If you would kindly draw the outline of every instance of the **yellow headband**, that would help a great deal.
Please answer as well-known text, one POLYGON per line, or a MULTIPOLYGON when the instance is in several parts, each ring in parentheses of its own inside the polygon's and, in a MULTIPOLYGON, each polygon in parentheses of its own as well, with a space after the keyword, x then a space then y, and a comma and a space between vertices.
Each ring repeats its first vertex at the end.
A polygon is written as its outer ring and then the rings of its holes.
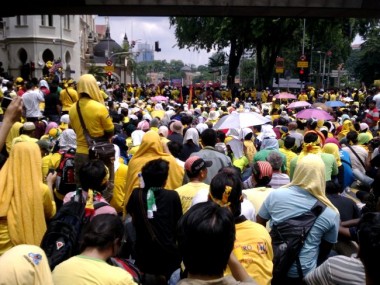
POLYGON ((225 186, 225 190, 222 197, 222 200, 216 199, 218 198, 213 197, 211 193, 209 195, 213 202, 214 202, 220 206, 223 207, 227 207, 232 203, 228 202, 228 199, 231 193, 232 189, 232 187, 227 185, 225 186))

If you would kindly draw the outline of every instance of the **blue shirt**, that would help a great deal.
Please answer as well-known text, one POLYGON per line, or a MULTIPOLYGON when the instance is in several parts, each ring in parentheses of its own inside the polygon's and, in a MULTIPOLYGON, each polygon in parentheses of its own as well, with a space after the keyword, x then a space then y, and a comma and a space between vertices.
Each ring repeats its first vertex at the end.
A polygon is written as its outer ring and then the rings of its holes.
MULTIPOLYGON (((290 218, 298 216, 311 209, 316 202, 318 200, 308 192, 297 186, 292 186, 288 188, 279 188, 270 193, 259 210, 258 215, 264 219, 270 220, 270 225, 277 224, 290 218)), ((331 243, 336 243, 337 241, 340 219, 339 214, 327 206, 322 214, 318 217, 308 235, 306 239, 305 244, 301 251, 299 256, 304 276, 317 266, 317 260, 319 252, 319 246, 322 240, 331 243)), ((295 278, 299 276, 298 275, 295 263, 294 262, 287 276, 295 278)))

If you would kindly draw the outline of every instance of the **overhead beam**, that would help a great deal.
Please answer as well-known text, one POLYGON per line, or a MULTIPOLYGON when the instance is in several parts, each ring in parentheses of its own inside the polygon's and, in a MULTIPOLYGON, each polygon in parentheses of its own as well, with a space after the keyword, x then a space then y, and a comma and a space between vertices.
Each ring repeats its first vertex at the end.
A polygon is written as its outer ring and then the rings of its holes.
POLYGON ((108 16, 241 16, 264 17, 296 17, 309 18, 313 17, 334 18, 332 17, 347 18, 351 17, 358 18, 380 18, 380 0, 62 0, 58 1, 44 0, 33 0, 21 5, 16 1, 8 1, 6 5, 0 11, 0 16, 4 17, 17 15, 66 14, 92 14, 108 16))

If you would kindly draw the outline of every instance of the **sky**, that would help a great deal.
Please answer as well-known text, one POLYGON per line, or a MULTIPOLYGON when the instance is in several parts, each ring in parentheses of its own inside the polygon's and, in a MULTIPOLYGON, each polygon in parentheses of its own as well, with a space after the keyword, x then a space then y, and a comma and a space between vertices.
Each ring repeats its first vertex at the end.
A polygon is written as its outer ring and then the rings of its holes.
MULTIPOLYGON (((197 66, 202 65, 207 65, 209 57, 213 54, 212 50, 209 54, 205 51, 195 51, 184 49, 179 49, 176 45, 175 33, 174 26, 170 28, 169 19, 168 17, 109 17, 111 38, 121 45, 126 32, 129 42, 134 40, 138 43, 140 42, 150 44, 154 48, 155 41, 159 41, 159 47, 161 48, 161 52, 155 52, 154 55, 155 60, 165 60, 169 62, 172 60, 182 60, 186 66, 193 64, 197 66)), ((96 24, 106 24, 106 17, 97 17, 95 20, 96 24)))
MULTIPOLYGON (((176 41, 174 33, 174 27, 170 27, 169 21, 169 17, 109 17, 111 38, 121 45, 126 32, 129 42, 134 40, 138 43, 146 43, 151 45, 154 50, 154 42, 158 40, 162 52, 155 52, 154 55, 155 60, 165 60, 169 62, 172 60, 182 60, 186 66, 193 64, 197 66, 208 64, 209 59, 215 51, 208 53, 205 51, 196 51, 184 49, 179 49, 176 45, 176 41)), ((95 20, 96 24, 106 24, 106 17, 98 17, 95 20)), ((354 44, 363 42, 361 38, 358 35, 353 42, 354 44)))

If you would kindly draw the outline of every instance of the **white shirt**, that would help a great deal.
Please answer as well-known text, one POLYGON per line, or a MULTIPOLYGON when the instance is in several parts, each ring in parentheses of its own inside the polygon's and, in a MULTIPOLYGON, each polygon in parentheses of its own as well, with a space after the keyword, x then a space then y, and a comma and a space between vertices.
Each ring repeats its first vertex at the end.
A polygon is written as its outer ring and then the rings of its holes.
POLYGON ((42 116, 42 114, 40 110, 39 103, 45 101, 44 98, 43 93, 37 89, 35 90, 29 90, 24 93, 22 97, 23 102, 25 111, 25 117, 28 118, 33 117, 37 118, 42 116))

